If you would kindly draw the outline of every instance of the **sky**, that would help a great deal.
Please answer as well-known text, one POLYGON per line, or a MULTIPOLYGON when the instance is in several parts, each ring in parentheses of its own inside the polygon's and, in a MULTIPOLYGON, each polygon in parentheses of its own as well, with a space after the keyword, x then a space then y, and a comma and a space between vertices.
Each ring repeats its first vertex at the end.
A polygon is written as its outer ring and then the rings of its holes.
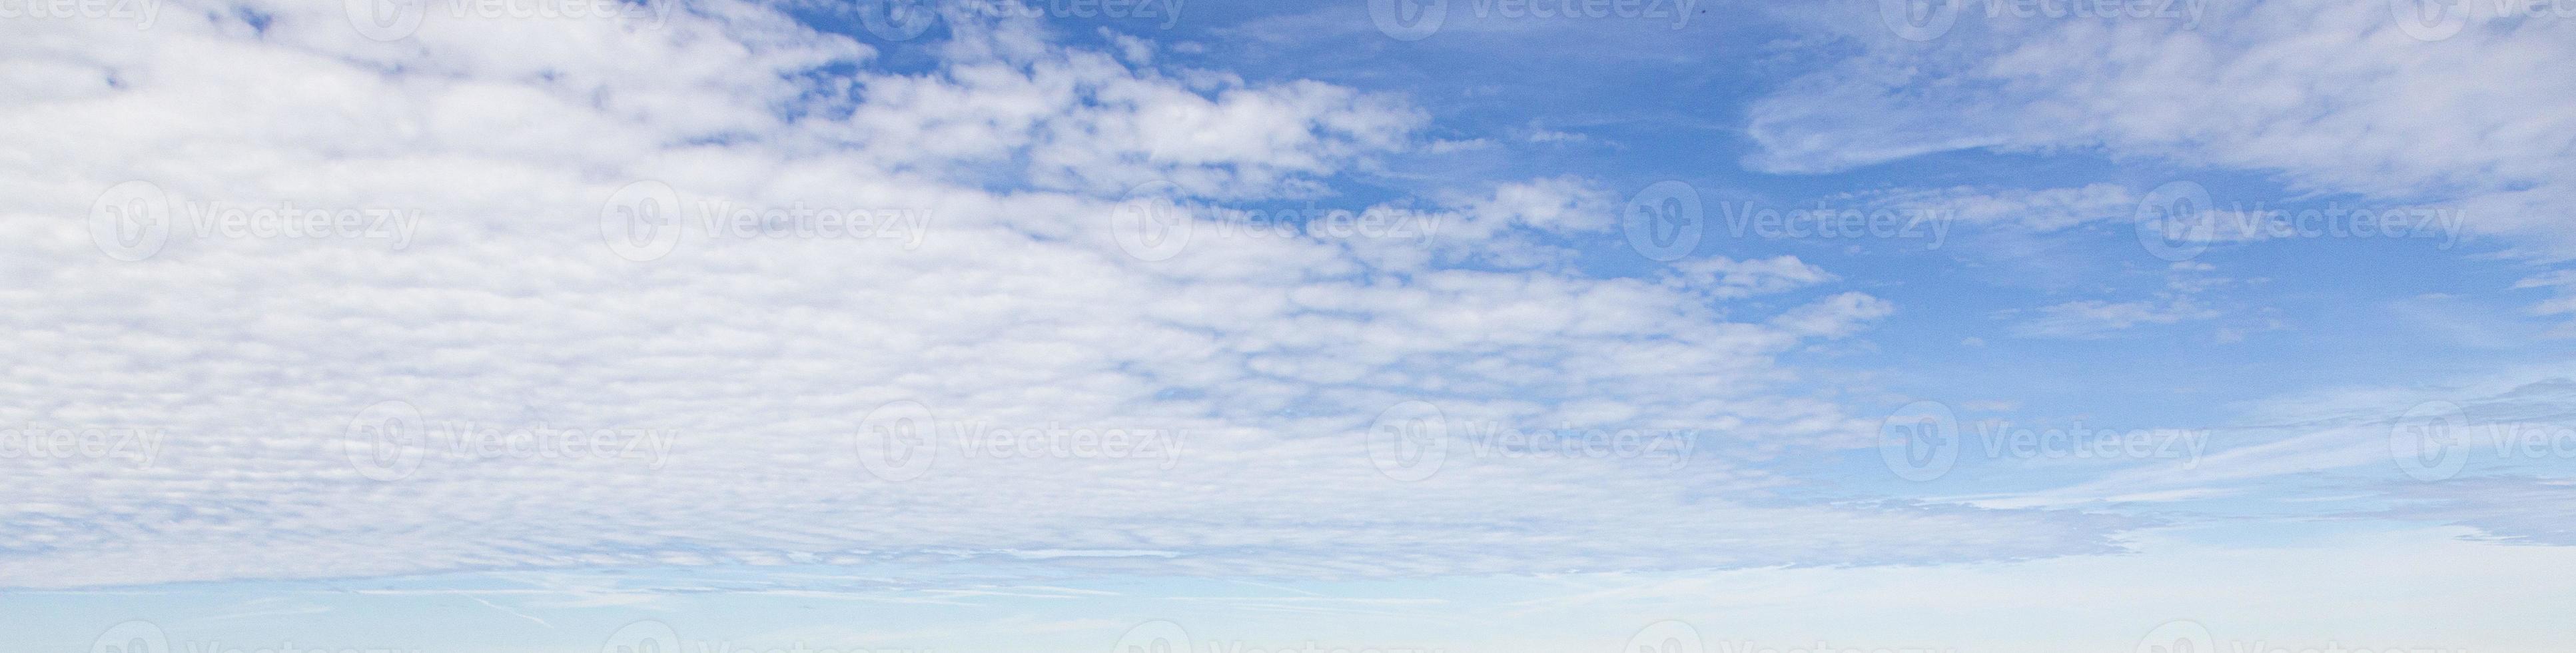
POLYGON ((2564 651, 2576 637, 2576 263, 2576 3, 2568 0, 1812 0, 954 0, 0 0, 0 650, 102 653, 584 652, 1645 653, 2564 651))

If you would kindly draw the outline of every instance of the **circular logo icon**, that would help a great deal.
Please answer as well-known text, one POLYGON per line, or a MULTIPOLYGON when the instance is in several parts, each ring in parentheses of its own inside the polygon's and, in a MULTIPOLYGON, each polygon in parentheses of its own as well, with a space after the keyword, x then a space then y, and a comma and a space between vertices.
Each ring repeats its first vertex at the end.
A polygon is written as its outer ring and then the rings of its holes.
POLYGON ((1138 624, 1125 632, 1113 646, 1111 653, 1188 653, 1193 650, 1188 633, 1179 624, 1166 620, 1155 620, 1138 624))
POLYGON ((174 653, 165 634, 156 624, 146 621, 134 620, 115 625, 96 638, 90 652, 95 653, 174 653))
POLYGON ((2136 653, 2213 653, 2217 651, 2213 637, 2203 625, 2191 620, 2173 620, 2157 626, 2141 638, 2136 648, 2136 653))
POLYGON ((920 36, 940 17, 931 0, 863 0, 858 8, 862 24, 870 33, 886 41, 907 41, 920 36))
POLYGON ((422 24, 427 13, 427 0, 344 0, 344 10, 349 23, 362 37, 381 42, 397 41, 412 36, 422 24))
POLYGON ((2166 261, 2179 262, 2190 260, 2205 252, 2217 234, 2216 213, 2208 189, 2193 181, 2175 181, 2158 186, 2141 199, 2135 211, 2134 219, 2140 244, 2151 254, 2166 261))
POLYGON ((1619 653, 1703 653, 1705 650, 1701 636, 1697 629, 1689 624, 1678 620, 1664 620, 1646 626, 1631 637, 1627 645, 1619 653))
POLYGON ((1929 481, 1943 476, 1955 465, 1962 444, 1955 414, 1945 403, 1925 400, 1909 403, 1890 414, 1881 424, 1878 443, 1883 462, 1900 479, 1917 482, 1929 481))
POLYGON ((2391 427, 2389 443, 2391 456, 2399 468, 2412 478, 2428 482, 2452 478, 2461 472, 2468 460, 2470 425, 2461 406, 2447 401, 2432 401, 2417 404, 2401 416, 2391 427))
POLYGON ((1143 261, 1156 262, 1170 259, 1185 249, 1191 237, 1193 222, 1188 212, 1170 199, 1176 192, 1176 187, 1168 181, 1156 180, 1137 185, 1112 209, 1111 232, 1118 246, 1130 256, 1143 261))
POLYGON ((1438 407, 1426 401, 1410 400, 1386 408, 1371 422, 1367 436, 1367 446, 1371 462, 1380 472, 1393 479, 1406 482, 1421 481, 1434 475, 1442 466, 1448 453, 1449 431, 1445 416, 1438 407))
POLYGON ((172 228, 171 203, 166 193, 153 182, 135 180, 118 184, 101 193, 94 201, 88 225, 94 244, 110 258, 123 261, 139 261, 157 254, 167 242, 172 228))
POLYGON ((1369 0, 1370 13, 1373 21, 1384 34, 1399 41, 1418 41, 1437 32, 1445 20, 1447 0, 1369 0))
POLYGON ((1878 0, 1882 22, 1897 36, 1910 41, 1925 42, 1940 38, 1952 28, 1959 17, 1961 0, 1878 0))
POLYGON ((2394 21, 2403 33, 2420 41, 2431 42, 2449 39, 2463 30, 2469 16, 2465 0, 2388 0, 2394 21))
POLYGON ((418 408, 402 400, 386 400, 370 405, 353 416, 345 431, 342 441, 345 457, 363 477, 379 481, 394 481, 406 478, 418 470, 429 447, 429 429, 418 408))
POLYGON ((858 430, 855 445, 861 463, 874 477, 893 482, 909 481, 925 475, 935 461, 938 451, 936 444, 936 422, 929 408, 920 401, 898 400, 880 406, 865 416, 858 430))
POLYGON ((1623 230, 1633 249, 1648 259, 1660 262, 1676 261, 1691 254, 1702 239, 1705 229, 1700 196, 1690 184, 1676 180, 1666 180, 1650 185, 1630 198, 1623 210, 1623 230))
POLYGON ((641 262, 656 260, 671 253, 681 241, 683 224, 680 215, 680 201, 674 189, 661 181, 645 180, 631 183, 616 191, 602 206, 599 217, 603 240, 612 252, 627 260, 641 262))
POLYGON ((682 653, 678 636, 670 626, 657 620, 643 620, 634 622, 622 627, 605 640, 601 648, 601 653, 682 653))

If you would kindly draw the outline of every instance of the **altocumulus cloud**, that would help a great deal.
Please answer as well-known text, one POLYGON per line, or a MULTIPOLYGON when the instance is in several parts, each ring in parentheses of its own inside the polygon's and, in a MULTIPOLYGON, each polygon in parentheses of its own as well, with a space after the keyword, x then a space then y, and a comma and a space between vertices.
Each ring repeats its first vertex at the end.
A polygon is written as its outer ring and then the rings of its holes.
POLYGON ((1791 480, 1709 452, 1835 452, 1868 445, 1877 423, 1797 388, 1781 353, 1861 332, 1897 307, 1856 291, 1786 296, 1835 277, 1789 257, 1651 280, 1577 274, 1543 243, 1616 224, 1599 185, 1576 178, 1494 181, 1491 194, 1418 207, 1468 226, 1427 247, 1199 229, 1168 259, 1133 256, 1110 228, 1141 185, 1157 208, 1326 196, 1335 180, 1422 143, 1428 117, 1402 99, 1316 82, 1252 83, 1220 71, 1151 68, 1077 46, 1027 18, 954 17, 929 70, 881 73, 871 46, 800 23, 771 6, 708 0, 646 18, 496 20, 430 14, 415 32, 381 41, 352 28, 338 3, 170 3, 152 27, 85 21, 0 23, 10 157, 0 160, 0 320, 11 331, 0 423, 157 430, 167 435, 149 466, 123 458, 0 458, 0 587, 72 587, 219 579, 355 577, 481 569, 1005 559, 1159 573, 1329 577, 1999 559, 2107 550, 2129 520, 2080 512, 1791 502, 1773 493, 1791 480), (1464 457, 1413 483, 1388 478, 1369 455, 1370 423, 1407 400, 1432 404, 1450 421, 1690 432, 1711 444, 1685 466, 1611 458, 1464 457), (686 223, 706 206, 758 207, 747 233, 616 234, 615 211, 648 208, 686 223), (867 453, 889 408, 921 419, 928 465, 890 474, 867 453), (1080 443, 1107 431, 1169 434, 1171 457, 1120 458, 1080 443), (385 459, 349 437, 395 423, 437 444, 385 459), (338 219, 384 209, 418 217, 400 242, 338 219), (1026 455, 967 455, 992 431, 1047 440, 1026 455), (231 229, 205 207, 245 207, 231 229))

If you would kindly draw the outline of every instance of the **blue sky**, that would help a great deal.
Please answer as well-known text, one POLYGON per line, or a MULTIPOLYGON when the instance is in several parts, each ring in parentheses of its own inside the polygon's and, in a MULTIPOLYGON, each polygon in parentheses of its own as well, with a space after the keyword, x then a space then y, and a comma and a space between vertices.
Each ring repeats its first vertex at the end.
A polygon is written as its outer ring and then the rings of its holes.
POLYGON ((2392 0, 2130 3, 1340 1, 1267 3, 479 2, 136 2, 1 5, 0 156, 0 364, 0 649, 40 651, 1396 651, 2562 651, 2576 561, 2576 350, 2574 76, 2576 4, 2392 0))

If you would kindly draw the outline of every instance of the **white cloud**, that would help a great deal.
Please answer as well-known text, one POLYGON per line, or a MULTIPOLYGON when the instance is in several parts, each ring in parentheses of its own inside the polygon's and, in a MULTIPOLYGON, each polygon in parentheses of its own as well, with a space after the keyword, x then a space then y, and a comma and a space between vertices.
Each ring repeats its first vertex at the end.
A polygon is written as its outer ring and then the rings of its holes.
POLYGON ((1696 289, 1711 296, 1721 298, 1736 298, 1780 292, 1832 281, 1835 277, 1821 268, 1803 262, 1794 256, 1783 255, 1764 259, 1736 260, 1724 257, 1709 257, 1675 262, 1667 278, 1667 285, 1696 289))
MULTIPOLYGON (((1637 280, 1589 278, 1546 266, 1490 272, 1406 264, 1345 241, 1227 235, 1200 221, 1184 251, 1152 263, 1127 254, 1110 232, 1127 188, 1161 178, 1189 202, 1312 196, 1332 178, 1413 143, 1424 116, 1398 100, 1315 82, 1254 85, 1220 74, 1135 68, 1107 54, 1063 47, 1030 23, 957 24, 936 70, 912 75, 828 72, 874 53, 756 6, 708 1, 647 26, 614 21, 430 22, 414 38, 381 44, 354 34, 336 4, 260 4, 264 30, 221 8, 176 4, 156 30, 86 23, 0 25, 9 81, 54 92, 6 95, 0 318, 12 334, 0 424, 166 428, 166 450, 143 470, 114 459, 0 458, 0 586, 53 587, 222 579, 374 576, 469 569, 1017 560, 1036 550, 1068 568, 1325 577, 2004 558, 2103 550, 2123 519, 2070 513, 1794 504, 1765 492, 1781 480, 1714 455, 1675 470, 1644 460, 1457 458, 1426 482, 1394 482, 1372 467, 1364 431, 1383 408, 1421 398, 1461 422, 1697 430, 1705 450, 1851 447, 1871 425, 1790 386, 1772 358, 1818 338, 1849 337, 1893 310, 1884 300, 1844 291, 1759 322, 1728 321, 1699 292, 1637 280), (1175 459, 973 458, 949 440, 922 477, 896 483, 870 476, 858 433, 872 410, 917 401, 946 428, 1186 430, 1175 459), (394 399, 440 428, 648 430, 671 438, 664 464, 530 451, 428 456, 402 481, 365 479, 342 445, 361 410, 394 399), (686 232, 668 253, 630 261, 602 240, 610 200, 639 179, 667 183, 683 221, 716 204, 927 216, 920 238, 813 237, 792 214, 755 211, 741 233, 686 232), (299 208, 417 210, 419 231, 403 246, 364 235, 200 231, 196 210, 271 210, 299 208), (172 235, 140 262, 105 257, 88 220, 102 189, 145 179, 173 200, 172 235)), ((1537 242, 1510 235, 1602 230, 1611 216, 1599 185, 1568 177, 1502 185, 1490 196, 1441 207, 1474 217, 1449 246, 1508 254, 1537 242)), ((1774 259, 1712 282, 1753 292, 1829 279, 1804 263, 1774 259)))
POLYGON ((2098 338, 2137 326, 2153 324, 2169 324, 2218 317, 2216 311, 2197 306, 2187 296, 2167 299, 2114 302, 2099 300, 2079 300, 2052 305, 2036 309, 2036 315, 2013 326, 2014 333, 2027 337, 2060 338, 2098 338))
POLYGON ((1799 81, 1750 108, 1749 132, 1762 149, 1746 161, 1755 167, 1784 172, 1831 171, 1935 151, 1986 147, 2019 151, 2096 149, 2114 158, 2149 157, 2193 165, 2279 173, 2299 189, 2363 195, 2395 206, 2430 205, 2458 208, 2476 230, 2543 253, 2576 251, 2560 218, 2576 205, 2576 189, 2567 186, 2573 144, 2563 135, 2576 130, 2576 77, 2554 73, 2556 63, 2576 54, 2563 20, 2509 20, 2483 14, 2451 38, 2423 41, 2400 29, 2387 3, 2364 0, 2304 0, 2292 2, 2219 3, 2201 20, 1988 17, 1977 11, 1962 11, 1957 26, 1929 44, 1896 39, 1869 4, 1821 10, 1816 24, 1841 31, 1866 48, 1862 54, 1799 81))

